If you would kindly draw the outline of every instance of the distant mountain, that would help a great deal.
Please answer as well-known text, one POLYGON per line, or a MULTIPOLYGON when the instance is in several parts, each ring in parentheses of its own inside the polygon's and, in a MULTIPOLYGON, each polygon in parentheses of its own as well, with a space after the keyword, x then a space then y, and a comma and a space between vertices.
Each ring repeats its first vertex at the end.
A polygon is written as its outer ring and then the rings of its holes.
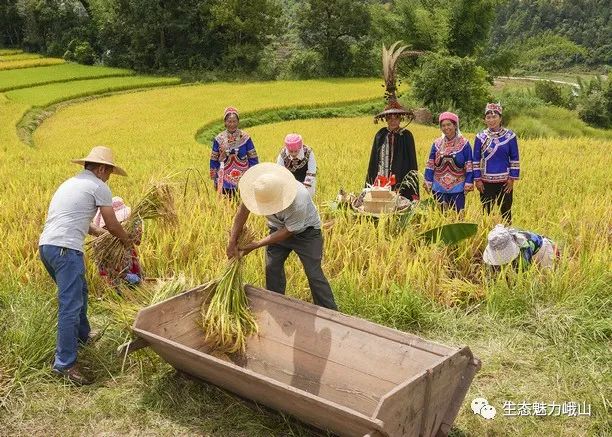
MULTIPOLYGON (((610 21, 612 13, 612 5, 609 0, 502 0, 497 8, 491 38, 492 47, 496 49, 513 47, 518 48, 525 44, 532 47, 541 46, 543 41, 537 42, 537 38, 544 37, 549 44, 553 39, 561 45, 563 39, 576 45, 573 52, 577 57, 574 61, 583 62, 590 65, 612 64, 612 25, 610 21)), ((558 56, 565 56, 566 52, 562 50, 558 56)), ((567 43, 565 48, 569 50, 567 43)))

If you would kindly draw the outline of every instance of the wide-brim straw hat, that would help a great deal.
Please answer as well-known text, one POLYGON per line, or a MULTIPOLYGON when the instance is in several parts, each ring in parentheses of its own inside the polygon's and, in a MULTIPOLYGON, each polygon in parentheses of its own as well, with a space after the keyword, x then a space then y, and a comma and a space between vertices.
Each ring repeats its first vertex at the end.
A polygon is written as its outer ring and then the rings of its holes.
POLYGON ((289 207, 293 202, 297 193, 297 183, 295 178, 291 172, 286 168, 275 163, 259 163, 246 171, 239 180, 239 189, 242 202, 251 213, 258 215, 270 215, 275 214, 289 207))
POLYGON ((84 164, 87 162, 102 164, 108 165, 113 167, 112 173, 123 176, 127 176, 126 171, 120 167, 115 163, 113 153, 111 149, 105 146, 94 146, 87 157, 71 160, 71 162, 79 164, 84 164))
POLYGON ((414 117, 414 111, 405 108, 396 100, 392 100, 388 104, 383 111, 374 116, 374 121, 377 122, 383 119, 388 115, 396 114, 401 116, 405 119, 410 122, 414 117))
POLYGON ((510 231, 502 225, 496 225, 493 230, 492 229, 488 235, 488 243, 483 254, 483 259, 486 264, 495 266, 504 265, 509 263, 519 256, 520 248, 518 244, 510 231))

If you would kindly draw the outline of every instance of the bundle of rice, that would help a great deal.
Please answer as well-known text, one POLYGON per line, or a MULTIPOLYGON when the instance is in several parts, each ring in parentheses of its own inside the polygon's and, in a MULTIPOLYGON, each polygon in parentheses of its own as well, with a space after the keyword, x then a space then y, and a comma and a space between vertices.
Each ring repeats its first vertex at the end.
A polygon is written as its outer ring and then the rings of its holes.
MULTIPOLYGON (((141 200, 137 203, 128 219, 123 222, 122 225, 130 237, 134 237, 133 234, 137 228, 137 224, 143 220, 148 219, 159 218, 167 222, 172 223, 176 222, 176 213, 174 205, 174 198, 171 186, 167 183, 161 182, 152 184, 141 200)), ((99 265, 110 266, 123 266, 126 255, 126 251, 121 241, 108 232, 106 232, 89 243, 93 250, 92 255, 93 260, 99 265)), ((120 275, 126 273, 120 269, 112 269, 115 275, 120 275)))
POLYGON ((193 281, 186 278, 182 273, 175 276, 162 279, 158 279, 154 282, 143 282, 139 287, 131 288, 124 286, 119 287, 120 293, 109 293, 98 303, 102 308, 110 312, 112 316, 110 319, 111 326, 115 328, 123 334, 131 336, 132 332, 132 326, 136 318, 138 312, 142 309, 160 302, 187 290, 193 287, 193 281))
MULTIPOLYGON (((246 341, 249 336, 257 333, 258 329, 256 321, 248 306, 248 301, 244 290, 242 276, 243 258, 234 258, 229 260, 224 274, 218 281, 209 304, 204 303, 202 307, 203 326, 206 340, 215 352, 234 353, 238 352, 244 353, 246 349, 246 341)), ((242 246, 252 240, 253 234, 249 231, 244 231, 238 245, 242 246)))

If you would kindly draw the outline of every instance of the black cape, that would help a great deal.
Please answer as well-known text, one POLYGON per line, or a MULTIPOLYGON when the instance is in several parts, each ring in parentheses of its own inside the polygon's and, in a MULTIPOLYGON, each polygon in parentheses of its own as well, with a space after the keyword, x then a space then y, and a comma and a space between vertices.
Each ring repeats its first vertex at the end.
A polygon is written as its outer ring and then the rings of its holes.
MULTIPOLYGON (((406 129, 401 129, 394 134, 393 147, 393 160, 391 164, 391 170, 396 178, 397 184, 391 188, 395 190, 404 181, 400 194, 410 200, 418 199, 419 193, 419 189, 418 168, 416 156, 415 142, 412 133, 406 129)), ((375 179, 378 174, 378 169, 381 149, 386 137, 389 133, 388 129, 384 127, 377 132, 374 138, 368 169, 366 180, 366 184, 373 184, 375 179)))

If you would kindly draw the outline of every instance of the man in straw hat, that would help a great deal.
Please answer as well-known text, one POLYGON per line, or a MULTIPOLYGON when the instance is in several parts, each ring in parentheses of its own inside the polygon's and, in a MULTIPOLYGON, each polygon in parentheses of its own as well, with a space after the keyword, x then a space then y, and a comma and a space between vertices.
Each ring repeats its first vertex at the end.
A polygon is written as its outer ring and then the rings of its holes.
POLYGON ((99 235, 104 231, 91 224, 98 208, 109 232, 121 240, 127 248, 132 246, 130 239, 117 220, 112 205, 112 194, 106 183, 112 173, 127 176, 126 172, 115 164, 112 151, 105 146, 95 146, 87 157, 71 161, 85 166, 84 170, 64 182, 53 195, 48 211, 47 218, 39 242, 40 257, 46 269, 58 287, 58 329, 55 358, 53 366, 54 372, 78 384, 87 384, 91 382, 81 372, 76 362, 78 344, 95 340, 87 318, 87 306, 88 290, 85 277, 84 251, 83 247, 86 234, 99 235))
POLYGON ((294 178, 291 172, 284 167, 274 163, 261 163, 247 170, 238 183, 242 202, 234 219, 227 248, 228 258, 243 256, 255 249, 266 246, 266 289, 284 294, 286 286, 286 278, 284 268, 285 261, 292 251, 296 253, 303 264, 315 304, 333 310, 337 309, 331 288, 321 268, 323 245, 320 217, 309 193, 305 186, 294 178), (270 233, 267 237, 239 248, 237 243, 249 213, 266 216, 270 233))
POLYGON ((560 252, 556 243, 546 237, 531 232, 519 230, 499 224, 492 229, 488 235, 488 243, 483 254, 483 259, 486 264, 496 267, 512 263, 517 267, 524 267, 529 266, 533 261, 543 268, 552 268, 556 259, 560 257, 560 252))

